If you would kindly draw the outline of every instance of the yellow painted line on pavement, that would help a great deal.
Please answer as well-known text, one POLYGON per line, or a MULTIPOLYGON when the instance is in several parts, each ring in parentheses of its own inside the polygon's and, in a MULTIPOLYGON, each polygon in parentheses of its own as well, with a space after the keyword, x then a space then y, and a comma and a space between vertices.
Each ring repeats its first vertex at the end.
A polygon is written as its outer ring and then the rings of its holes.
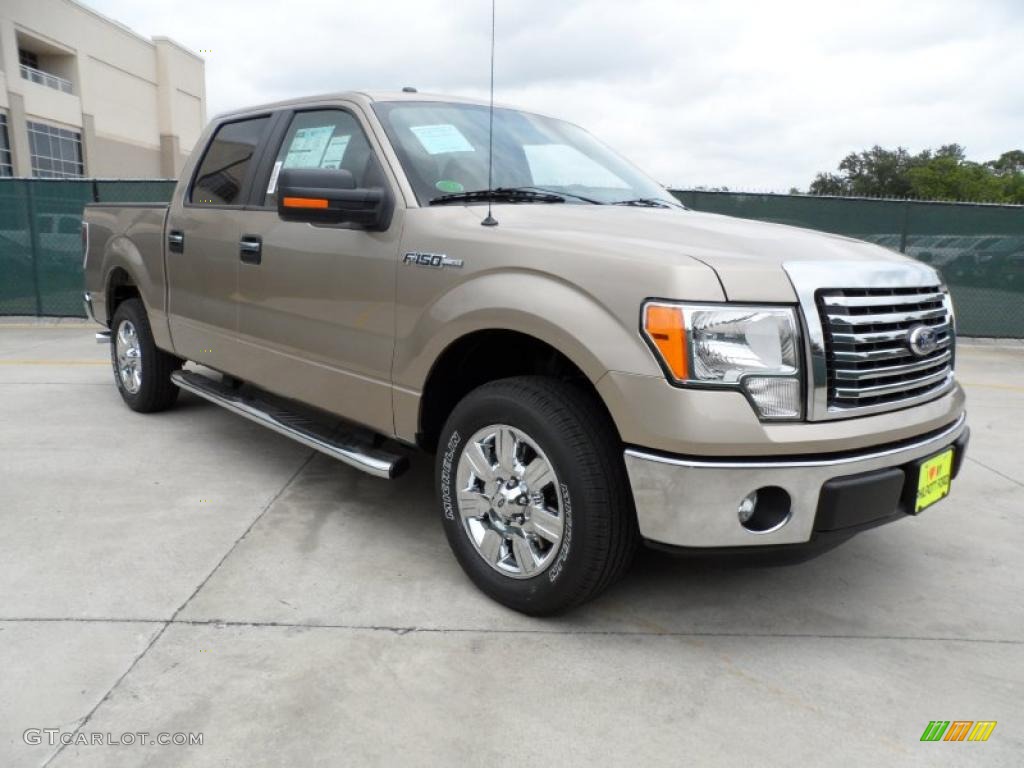
POLYGON ((15 323, 0 323, 0 330, 9 329, 52 329, 75 330, 89 330, 101 327, 97 324, 73 324, 69 323, 55 324, 15 323))
POLYGON ((20 366, 25 365, 42 365, 67 366, 110 365, 109 360, 49 360, 16 359, 12 360, 0 360, 0 365, 20 366))

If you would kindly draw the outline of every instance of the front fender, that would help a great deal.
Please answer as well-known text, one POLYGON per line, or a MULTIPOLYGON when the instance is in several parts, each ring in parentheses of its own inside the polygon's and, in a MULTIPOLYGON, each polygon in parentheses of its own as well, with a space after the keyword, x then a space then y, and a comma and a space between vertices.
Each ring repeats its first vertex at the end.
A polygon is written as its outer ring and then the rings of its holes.
POLYGON ((534 337, 559 350, 595 382, 610 369, 659 376, 661 372, 639 334, 636 316, 625 323, 595 298, 569 282, 551 275, 527 270, 504 270, 478 274, 441 295, 403 328, 398 329, 394 377, 395 385, 420 391, 434 362, 451 343, 470 333, 481 330, 512 330, 534 337))
POLYGON ((565 355, 595 384, 608 370, 621 370, 651 375, 661 375, 660 370, 640 336, 634 319, 628 324, 577 286, 550 274, 518 269, 480 273, 442 293, 420 313, 404 315, 400 303, 394 374, 396 432, 400 435, 415 435, 418 422, 419 398, 434 364, 449 346, 468 334, 485 330, 504 330, 515 331, 539 339, 565 355))

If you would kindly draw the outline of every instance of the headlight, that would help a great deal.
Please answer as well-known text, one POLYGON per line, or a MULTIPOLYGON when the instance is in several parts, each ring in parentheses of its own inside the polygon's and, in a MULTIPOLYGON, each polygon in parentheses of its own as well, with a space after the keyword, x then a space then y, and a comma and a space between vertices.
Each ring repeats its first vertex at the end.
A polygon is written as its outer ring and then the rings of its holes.
POLYGON ((644 333, 676 383, 695 383, 739 388, 746 393, 762 419, 794 419, 803 417, 803 401, 800 382, 800 347, 794 310, 790 308, 728 305, 688 305, 648 302, 644 308, 644 333))

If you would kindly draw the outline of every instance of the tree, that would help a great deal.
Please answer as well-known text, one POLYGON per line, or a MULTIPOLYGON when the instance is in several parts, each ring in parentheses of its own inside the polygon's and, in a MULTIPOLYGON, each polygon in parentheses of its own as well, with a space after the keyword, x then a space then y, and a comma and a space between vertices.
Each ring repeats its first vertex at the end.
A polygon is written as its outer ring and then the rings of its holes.
POLYGON ((809 190, 811 194, 890 197, 910 197, 934 200, 964 200, 1024 203, 1024 151, 1014 150, 1002 154, 998 159, 983 164, 966 160, 966 149, 957 143, 913 154, 901 146, 889 151, 877 145, 868 150, 847 155, 838 166, 839 173, 820 172, 811 184, 809 190))

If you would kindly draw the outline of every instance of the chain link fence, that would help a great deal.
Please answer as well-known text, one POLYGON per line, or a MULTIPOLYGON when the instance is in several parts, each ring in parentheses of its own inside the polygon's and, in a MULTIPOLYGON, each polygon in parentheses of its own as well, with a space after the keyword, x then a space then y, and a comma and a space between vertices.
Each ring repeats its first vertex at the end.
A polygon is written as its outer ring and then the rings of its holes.
POLYGON ((83 207, 88 202, 154 202, 169 201, 175 185, 175 180, 110 180, 14 179, 0 179, 0 315, 84 316, 82 297, 82 260, 81 219, 83 207))
MULTIPOLYGON (((673 193, 687 206, 697 210, 811 228, 867 240, 904 253, 937 267, 952 290, 961 335, 1024 338, 1024 207, 994 205, 678 190, 673 193)), ((89 202, 168 202, 173 192, 175 180, 89 180, 0 179, 0 315, 82 316, 82 249, 80 226, 83 205, 89 202)))
POLYGON ((696 210, 815 229, 862 239, 899 251, 937 268, 950 288, 954 303, 960 335, 974 336, 1024 338, 1024 206, 896 200, 678 190, 673 193, 686 206, 696 210))

